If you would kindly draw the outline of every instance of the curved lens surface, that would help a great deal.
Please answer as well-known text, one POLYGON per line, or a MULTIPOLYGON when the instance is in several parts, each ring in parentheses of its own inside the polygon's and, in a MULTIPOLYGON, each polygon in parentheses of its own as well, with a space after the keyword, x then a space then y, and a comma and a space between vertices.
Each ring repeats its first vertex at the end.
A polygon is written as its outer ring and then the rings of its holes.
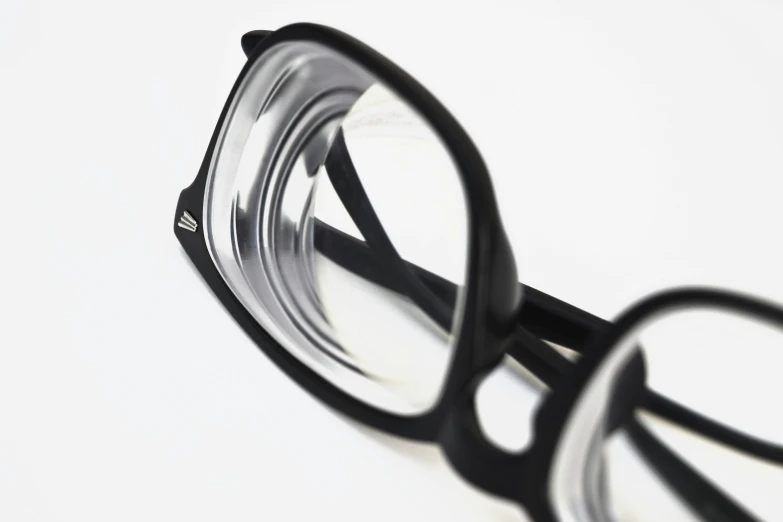
POLYGON ((459 329, 468 255, 467 208, 461 178, 448 150, 430 124, 406 101, 366 69, 332 49, 312 42, 286 42, 269 49, 254 63, 239 88, 222 128, 210 170, 204 212, 208 245, 215 264, 228 285, 256 320, 287 350, 333 384, 361 400, 386 411, 408 415, 422 413, 436 403, 445 380, 459 329))

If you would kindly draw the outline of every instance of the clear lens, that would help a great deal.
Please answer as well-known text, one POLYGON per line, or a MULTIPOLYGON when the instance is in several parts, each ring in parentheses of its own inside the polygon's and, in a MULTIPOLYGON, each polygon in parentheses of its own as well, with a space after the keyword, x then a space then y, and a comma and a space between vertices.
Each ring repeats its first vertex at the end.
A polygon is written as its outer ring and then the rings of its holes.
POLYGON ((644 522, 651 521, 692 522, 704 522, 689 509, 663 480, 661 480, 650 465, 643 457, 625 432, 619 431, 605 441, 604 451, 604 460, 607 497, 608 506, 606 508, 613 516, 612 520, 616 522, 644 522))
MULTIPOLYGON (((780 466, 753 458, 654 417, 641 414, 640 423, 662 443, 693 469, 726 494, 736 504, 760 520, 776 520, 783 507, 783 502, 780 497, 780 485, 783 481, 783 470, 780 466)), ((671 485, 657 474, 654 463, 641 452, 626 432, 618 431, 605 442, 604 455, 607 470, 609 511, 614 514, 617 522, 689 521, 704 520, 696 516, 671 485)), ((709 505, 708 501, 704 498, 703 505, 709 505)))
MULTIPOLYGON (((705 306, 675 309, 649 317, 612 347, 581 393, 565 427, 556 455, 550 487, 555 508, 565 519, 581 511, 577 519, 592 521, 640 522, 714 520, 723 516, 719 507, 708 498, 699 497, 702 519, 685 503, 683 495, 662 473, 666 458, 651 450, 657 442, 727 495, 741 508, 764 520, 775 520, 783 507, 779 486, 783 483, 783 467, 757 459, 654 416, 638 408, 633 412, 639 425, 624 425, 610 433, 609 418, 622 405, 633 408, 635 402, 626 402, 628 389, 617 387, 619 382, 641 384, 641 376, 625 371, 641 346, 646 366, 648 387, 675 402, 740 432, 777 445, 783 440, 783 423, 777 404, 783 390, 778 374, 783 360, 783 329, 738 313, 705 306), (645 442, 646 434, 653 434, 653 446, 645 442)), ((692 485, 693 481, 677 469, 676 476, 692 485)))
POLYGON ((464 284, 467 247, 466 210, 461 184, 449 153, 427 123, 401 99, 379 83, 366 90, 345 117, 329 153, 326 165, 317 175, 317 188, 314 192, 314 222, 316 238, 315 280, 319 301, 343 357, 366 376, 421 410, 433 404, 445 378, 456 331, 454 298, 445 299, 421 277, 422 269, 443 278, 448 286, 456 290, 464 284), (349 250, 330 234, 340 234, 356 239, 351 248, 366 250, 348 262, 339 263, 340 249, 349 250), (384 281, 366 271, 371 263, 384 281))
MULTIPOLYGON (((680 405, 733 429, 777 445, 783 445, 783 418, 779 415, 783 384, 780 380, 780 369, 783 364, 783 330, 768 324, 733 312, 696 308, 667 314, 645 325, 636 335, 646 360, 648 387, 680 405)), ((783 468, 761 462, 717 444, 702 436, 649 415, 639 414, 640 421, 672 450, 750 511, 759 514, 778 513, 783 504, 774 492, 783 483, 783 468)), ((673 512, 683 507, 654 473, 650 465, 622 434, 609 444, 606 454, 609 463, 612 488, 610 497, 620 520, 680 520, 660 511, 664 508, 673 512), (669 498, 664 502, 653 492, 659 492, 669 498)))
POLYGON ((775 412, 779 407, 782 388, 780 370, 783 366, 783 332, 769 325, 740 315, 720 311, 703 309, 678 312, 655 322, 644 329, 639 336, 647 363, 649 388, 668 398, 713 420, 774 444, 783 444, 783 421, 775 412))
POLYGON ((398 414, 420 414, 435 404, 443 385, 461 319, 468 245, 466 200, 460 177, 448 151, 426 120, 371 73, 343 55, 320 44, 299 41, 283 43, 265 52, 253 65, 238 90, 220 134, 207 183, 204 211, 206 240, 217 269, 249 312, 285 349, 341 389, 374 406, 398 414))

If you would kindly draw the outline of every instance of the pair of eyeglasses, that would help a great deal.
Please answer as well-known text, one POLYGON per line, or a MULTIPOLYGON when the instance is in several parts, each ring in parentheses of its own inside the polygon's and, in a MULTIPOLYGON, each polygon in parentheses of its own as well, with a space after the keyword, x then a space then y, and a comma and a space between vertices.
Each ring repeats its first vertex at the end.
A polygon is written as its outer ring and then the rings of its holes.
MULTIPOLYGON (((748 521, 769 509, 756 490, 743 497, 729 480, 709 479, 670 432, 697 438, 773 470, 783 462, 783 431, 777 412, 778 381, 762 374, 781 368, 762 361, 782 361, 783 310, 751 298, 710 290, 678 290, 655 296, 633 307, 613 324, 518 282, 513 254, 500 219, 489 175, 478 151, 458 122, 424 87, 393 63, 353 38, 324 26, 297 24, 274 31, 254 31, 241 38, 247 60, 227 100, 195 181, 181 193, 175 214, 174 232, 197 269, 240 326, 283 371, 324 403, 372 427, 404 438, 439 443, 454 468, 469 482, 491 494, 515 501, 537 521, 663 520, 660 510, 697 520, 748 521), (537 410, 532 444, 522 452, 510 453, 493 444, 481 429, 474 400, 478 386, 507 356, 515 359, 551 390, 537 410), (711 370, 717 358, 751 360, 752 377, 727 376, 711 370), (660 486, 662 501, 634 498, 633 480, 643 475, 660 486), (628 511, 647 502, 641 516, 628 511), (575 352, 569 358, 555 344, 575 352)), ((731 476, 742 480, 743 466, 731 476)))

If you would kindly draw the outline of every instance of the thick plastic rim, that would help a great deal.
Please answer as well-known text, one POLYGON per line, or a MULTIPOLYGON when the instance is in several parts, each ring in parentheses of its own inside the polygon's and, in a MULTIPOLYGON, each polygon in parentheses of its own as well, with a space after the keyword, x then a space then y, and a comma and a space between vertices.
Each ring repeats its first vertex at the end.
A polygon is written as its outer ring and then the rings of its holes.
POLYGON ((516 274, 516 266, 499 218, 494 195, 486 168, 475 147, 459 124, 433 96, 405 72, 385 58, 355 39, 332 29, 312 24, 295 24, 271 33, 256 46, 237 80, 220 117, 200 170, 194 182, 182 192, 177 208, 174 230, 183 247, 210 287, 234 318, 265 353, 292 378, 322 401, 361 422, 384 431, 412 439, 434 441, 440 438, 443 425, 458 393, 465 388, 473 377, 500 362, 506 342, 511 336, 521 296, 516 274), (415 416, 404 416, 379 410, 340 390, 295 358, 262 327, 235 296, 215 267, 206 244, 201 225, 193 233, 177 227, 176 222, 185 211, 191 214, 198 223, 202 223, 206 180, 220 132, 240 85, 255 61, 276 44, 287 41, 310 41, 329 47, 353 60, 409 102, 412 107, 428 121, 451 154, 467 196, 468 232, 469 253, 467 263, 463 319, 444 387, 438 400, 429 410, 415 416))

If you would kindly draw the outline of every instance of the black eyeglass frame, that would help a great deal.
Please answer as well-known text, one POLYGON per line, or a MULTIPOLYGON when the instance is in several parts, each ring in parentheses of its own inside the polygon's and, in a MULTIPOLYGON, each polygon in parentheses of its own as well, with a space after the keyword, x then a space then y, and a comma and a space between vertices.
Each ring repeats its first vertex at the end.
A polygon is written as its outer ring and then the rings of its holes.
MULTIPOLYGON (((571 372, 572 363, 542 340, 560 344, 581 353, 589 353, 588 341, 610 328, 610 323, 539 291, 518 283, 513 255, 501 223, 488 172, 471 140, 453 117, 425 88, 387 59, 360 42, 334 29, 310 24, 297 24, 274 31, 254 31, 242 37, 242 46, 248 59, 226 101, 195 181, 181 193, 176 210, 174 232, 196 268, 232 316, 260 348, 297 383, 331 407, 371 427, 406 438, 439 443, 456 469, 468 480, 488 492, 526 504, 522 491, 531 489, 520 472, 523 456, 507 454, 489 442, 481 431, 473 399, 481 381, 509 353, 549 386, 571 372), (465 188, 469 220, 469 253, 464 315, 446 383, 435 407, 418 416, 402 416, 378 410, 342 391, 302 363, 267 333, 235 297, 213 264, 201 227, 193 231, 177 226, 177 221, 186 212, 201 224, 206 180, 219 133, 238 88, 254 60, 275 44, 292 40, 307 40, 331 47, 370 71, 408 101, 431 124, 452 154, 465 188), (524 307, 519 305, 524 294, 524 307)), ((646 409, 715 440, 770 461, 783 463, 783 449, 714 422, 648 391, 646 409)), ((698 486, 680 482, 679 493, 698 503, 706 496, 721 503, 724 496, 697 474, 698 486)), ((690 468, 675 456, 659 461, 658 466, 669 482, 678 482, 677 477, 690 476, 690 468)), ((669 451, 642 428, 634 441, 642 451, 656 453, 669 451)), ((354 254, 361 258, 359 247, 346 257, 349 264, 354 254)), ((539 437, 552 438, 556 433, 536 432, 539 437)))
POLYGON ((475 146, 453 116, 422 86, 400 68, 359 41, 334 29, 312 24, 296 24, 271 32, 253 33, 243 38, 243 48, 250 51, 248 61, 240 73, 220 116, 200 169, 193 183, 181 193, 177 206, 174 231, 184 249, 212 290, 241 327, 276 364, 300 385, 330 406, 372 427, 400 436, 416 440, 436 441, 456 395, 477 375, 497 365, 511 336, 521 297, 517 283, 516 266, 507 238, 502 226, 488 172, 475 146), (373 74, 402 97, 427 120, 451 153, 464 187, 468 218, 468 249, 465 306, 449 372, 439 400, 432 409, 418 416, 401 416, 376 409, 340 390, 295 358, 257 323, 233 294, 215 267, 206 244, 202 226, 193 233, 176 225, 185 211, 201 224, 207 176, 217 140, 229 107, 252 62, 266 50, 280 42, 303 40, 322 44, 343 54, 373 74))

